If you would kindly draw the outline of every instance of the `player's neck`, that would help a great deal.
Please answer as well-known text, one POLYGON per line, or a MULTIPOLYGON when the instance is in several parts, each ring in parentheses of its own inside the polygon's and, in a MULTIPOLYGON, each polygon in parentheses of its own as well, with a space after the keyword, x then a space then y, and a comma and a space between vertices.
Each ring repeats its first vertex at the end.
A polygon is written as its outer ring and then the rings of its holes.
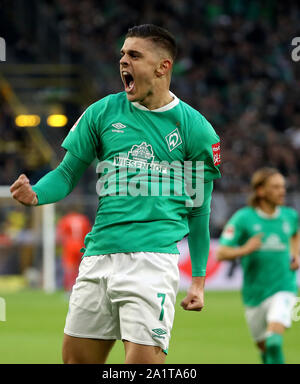
POLYGON ((150 110, 154 110, 163 107, 168 104, 171 103, 174 98, 170 93, 169 89, 167 89, 163 92, 159 92, 153 93, 148 96, 143 100, 138 102, 145 107, 150 110))
POLYGON ((268 215, 272 215, 276 212, 277 206, 277 205, 271 203, 264 200, 261 200, 259 205, 258 208, 262 210, 262 211, 268 215))

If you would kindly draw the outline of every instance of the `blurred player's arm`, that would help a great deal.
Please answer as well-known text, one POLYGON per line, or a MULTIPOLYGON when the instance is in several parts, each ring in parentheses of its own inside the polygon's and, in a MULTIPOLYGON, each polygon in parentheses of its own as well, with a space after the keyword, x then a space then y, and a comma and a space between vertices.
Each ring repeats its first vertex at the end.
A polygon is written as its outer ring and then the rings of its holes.
POLYGON ((294 270, 298 269, 300 266, 300 259, 299 255, 300 245, 300 231, 298 231, 295 235, 291 237, 291 254, 292 258, 291 265, 291 269, 294 270))
POLYGON ((254 237, 249 238, 247 242, 241 246, 235 247, 228 246, 224 245, 220 245, 217 250, 216 256, 219 261, 226 260, 233 260, 247 255, 255 251, 261 247, 262 243, 261 241, 262 233, 257 234, 253 236, 254 237))
POLYGON ((213 188, 213 181, 204 184, 204 201, 201 207, 193 208, 192 212, 188 219, 189 231, 188 241, 192 268, 192 283, 185 298, 181 303, 181 306, 186 310, 200 311, 204 305, 204 289, 206 269, 209 251, 210 241, 209 225, 210 211, 211 196, 213 188))
POLYGON ((247 220, 247 216, 245 215, 245 211, 242 209, 236 212, 229 220, 226 224, 220 237, 219 242, 219 246, 216 253, 216 258, 220 261, 225 260, 229 260, 229 261, 246 256, 252 253, 260 248, 262 244, 262 239, 263 233, 259 233, 249 238, 248 232, 246 226, 247 220))
POLYGON ((83 161, 69 152, 67 152, 63 160, 56 169, 48 173, 38 181, 38 183, 33 186, 31 186, 28 178, 23 174, 13 183, 10 189, 12 197, 21 203, 28 206, 40 205, 53 203, 63 199, 74 189, 82 175, 89 165, 89 164, 83 161))

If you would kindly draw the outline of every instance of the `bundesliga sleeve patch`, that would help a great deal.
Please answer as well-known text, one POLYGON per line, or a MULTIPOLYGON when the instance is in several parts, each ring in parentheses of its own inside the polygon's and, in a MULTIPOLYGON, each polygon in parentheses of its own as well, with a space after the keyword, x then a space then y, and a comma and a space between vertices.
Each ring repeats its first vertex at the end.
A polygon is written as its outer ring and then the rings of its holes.
POLYGON ((222 232, 222 237, 226 239, 231 240, 234 238, 235 229, 233 225, 228 225, 225 229, 223 233, 222 232))
POLYGON ((212 145, 213 157, 214 165, 217 166, 221 164, 220 146, 220 142, 217 143, 212 145))
POLYGON ((81 119, 85 113, 86 112, 85 110, 82 114, 77 120, 71 129, 71 131, 74 131, 78 124, 81 119))

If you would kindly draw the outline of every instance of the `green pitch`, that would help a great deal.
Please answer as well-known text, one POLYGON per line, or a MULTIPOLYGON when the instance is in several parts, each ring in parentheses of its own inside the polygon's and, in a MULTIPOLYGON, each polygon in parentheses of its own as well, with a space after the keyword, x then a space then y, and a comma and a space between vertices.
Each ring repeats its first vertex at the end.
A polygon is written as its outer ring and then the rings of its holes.
MULTIPOLYGON (((179 305, 184 295, 180 293, 177 300, 176 314, 169 352, 166 363, 260 363, 259 356, 249 335, 244 318, 243 310, 239 292, 213 292, 207 291, 205 308, 201 313, 184 311, 179 305)), ((0 321, 0 363, 61 363, 61 348, 65 318, 68 307, 68 301, 62 292, 48 295, 40 291, 23 291, 18 293, 0 294, 6 301, 6 322, 0 321)), ((292 328, 285 333, 284 342, 284 349, 287 363, 300 363, 299 347, 300 343, 300 321, 293 323, 292 328)), ((109 358, 108 363, 122 363, 124 359, 123 346, 121 342, 117 342, 109 358)))

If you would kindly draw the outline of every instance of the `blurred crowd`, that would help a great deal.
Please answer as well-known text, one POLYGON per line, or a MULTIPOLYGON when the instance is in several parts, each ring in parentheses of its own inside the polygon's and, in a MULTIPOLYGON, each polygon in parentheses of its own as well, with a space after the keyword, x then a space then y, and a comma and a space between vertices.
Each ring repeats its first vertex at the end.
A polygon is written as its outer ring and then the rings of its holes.
MULTIPOLYGON (((267 165, 277 167, 287 177, 289 190, 298 191, 300 186, 300 62, 293 62, 291 56, 293 38, 300 35, 300 8, 296 1, 220 0, 205 1, 197 0, 142 1, 134 0, 99 1, 93 0, 77 1, 67 0, 39 1, 29 0, 24 8, 24 24, 30 18, 29 11, 40 15, 27 27, 18 24, 18 19, 9 10, 13 2, 3 1, 1 5, 6 22, 12 32, 10 40, 14 48, 10 56, 17 62, 77 63, 83 66, 90 75, 91 86, 95 89, 96 100, 108 94, 122 91, 122 85, 118 75, 119 48, 129 27, 143 23, 154 23, 169 29, 176 37, 179 47, 177 62, 175 66, 171 90, 181 99, 200 111, 214 126, 222 140, 222 178, 216 182, 216 190, 223 192, 246 192, 251 175, 257 168, 267 165)), ((7 103, 0 97, 0 124, 1 142, 0 163, 1 167, 0 184, 10 184, 22 168, 23 164, 19 157, 6 154, 11 143, 24 140, 21 132, 14 125, 7 103)), ((75 122, 78 116, 69 116, 69 122, 75 122)))
POLYGON ((50 166, 46 162, 45 158, 42 153, 32 141, 32 137, 26 129, 16 126, 15 123, 14 113, 8 104, 0 95, 0 170, 0 185, 10 185, 20 173, 24 173, 28 175, 33 183, 37 182, 42 175, 50 170, 50 166))

